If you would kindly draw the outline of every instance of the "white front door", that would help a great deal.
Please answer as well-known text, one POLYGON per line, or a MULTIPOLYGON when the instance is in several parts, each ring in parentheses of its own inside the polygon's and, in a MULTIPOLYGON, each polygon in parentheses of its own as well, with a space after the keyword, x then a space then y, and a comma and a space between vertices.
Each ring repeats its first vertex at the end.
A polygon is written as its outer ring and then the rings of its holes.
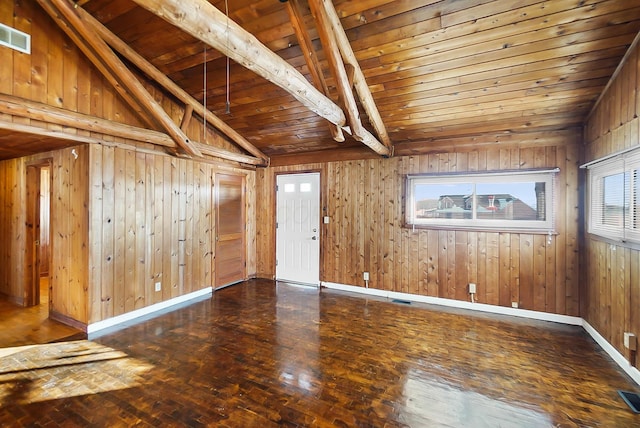
POLYGON ((277 176, 276 262, 276 279, 305 284, 319 285, 320 209, 320 173, 306 173, 304 174, 285 174, 277 176))

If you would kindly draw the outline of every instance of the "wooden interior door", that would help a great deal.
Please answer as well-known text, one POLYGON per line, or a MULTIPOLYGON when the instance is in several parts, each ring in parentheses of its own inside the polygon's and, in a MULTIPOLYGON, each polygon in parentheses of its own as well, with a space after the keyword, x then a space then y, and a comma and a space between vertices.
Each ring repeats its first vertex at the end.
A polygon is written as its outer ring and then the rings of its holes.
POLYGON ((215 287, 217 288, 246 280, 246 236, 245 179, 244 175, 216 174, 215 184, 216 221, 215 272, 215 287))

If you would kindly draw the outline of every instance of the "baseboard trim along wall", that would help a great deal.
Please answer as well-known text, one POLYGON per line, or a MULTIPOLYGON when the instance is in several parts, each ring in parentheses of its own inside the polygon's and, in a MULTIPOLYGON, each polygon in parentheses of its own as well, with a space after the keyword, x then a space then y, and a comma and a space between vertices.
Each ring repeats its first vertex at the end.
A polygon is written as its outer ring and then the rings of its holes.
POLYGON ((320 287, 375 296, 391 299, 396 299, 417 302, 462 309, 527 318, 536 320, 547 321, 571 325, 582 326, 585 330, 596 342, 614 361, 624 371, 640 386, 640 371, 631 365, 626 358, 603 337, 585 320, 580 317, 561 315, 529 310, 513 308, 441 298, 389 291, 322 281, 320 287))
POLYGON ((203 289, 181 296, 136 310, 87 325, 87 333, 90 339, 98 333, 105 334, 107 329, 119 329, 127 327, 128 325, 142 321, 143 317, 160 315, 167 309, 171 308, 171 310, 176 309, 172 307, 185 303, 190 304, 198 300, 211 297, 213 290, 211 286, 203 289))

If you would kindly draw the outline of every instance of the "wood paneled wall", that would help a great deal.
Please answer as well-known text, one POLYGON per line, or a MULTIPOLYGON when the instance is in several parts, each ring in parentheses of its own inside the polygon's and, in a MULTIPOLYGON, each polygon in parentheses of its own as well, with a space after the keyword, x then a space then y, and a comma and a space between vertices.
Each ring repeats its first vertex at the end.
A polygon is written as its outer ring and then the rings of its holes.
POLYGON ((335 162, 271 168, 258 171, 258 276, 270 278, 275 274, 275 236, 274 221, 275 175, 279 173, 317 170, 321 171, 323 215, 330 216, 330 223, 321 225, 321 280, 364 287, 363 271, 370 271, 369 287, 379 289, 468 301, 467 284, 472 282, 477 284, 479 302, 510 307, 516 301, 521 308, 576 316, 580 314, 580 291, 578 279, 578 143, 581 132, 576 130, 566 132, 545 144, 544 139, 534 145, 501 149, 493 148, 368 160, 335 162), (532 234, 411 229, 403 227, 404 179, 405 174, 537 168, 538 167, 560 167, 557 191, 557 234, 548 241, 548 236, 532 234))
POLYGON ((16 159, 0 162, 0 238, 2 242, 0 246, 0 292, 18 304, 23 304, 24 298, 24 288, 23 281, 25 248, 21 238, 25 233, 26 211, 26 188, 25 184, 26 174, 25 161, 16 159))
MULTIPOLYGON (((0 46, 0 63, 2 67, 2 75, 0 79, 0 93, 7 94, 65 109, 133 126, 145 128, 144 120, 122 99, 111 85, 74 44, 56 25, 34 0, 0 2, 0 22, 25 32, 31 35, 32 50, 30 55, 0 46)), ((205 143, 234 152, 243 152, 239 148, 221 136, 219 132, 210 128, 204 133, 202 118, 194 117, 184 131, 192 141, 205 143)), ((144 86, 175 122, 180 125, 185 109, 155 85, 145 81, 143 76, 139 76, 144 86)), ((19 122, 33 126, 58 130, 62 127, 0 113, 0 120, 19 122)), ((66 127, 63 132, 85 136, 91 136, 108 141, 142 145, 126 140, 66 127)))
POLYGON ((87 317, 87 238, 88 228, 86 211, 88 206, 88 162, 81 160, 87 158, 88 152, 86 146, 79 146, 75 148, 78 157, 77 161, 70 149, 29 157, 0 162, 0 235, 4 244, 0 249, 0 292, 19 304, 23 304, 27 289, 28 272, 32 261, 27 259, 28 252, 26 247, 27 165, 40 162, 45 159, 51 159, 52 165, 50 227, 55 232, 51 236, 52 255, 50 278, 52 290, 51 297, 51 310, 57 316, 84 322, 87 317))
MULTIPOLYGON (((583 317, 624 356, 629 354, 623 345, 623 332, 628 331, 640 336, 640 252, 637 247, 606 241, 598 237, 586 234, 583 257, 587 272, 585 279, 586 285, 586 312, 583 317)), ((587 121, 585 129, 586 144, 585 161, 591 161, 615 152, 640 145, 640 70, 640 49, 637 42, 629 51, 608 88, 587 121)), ((586 174, 583 186, 586 190, 586 174)), ((640 369, 640 364, 636 362, 636 367, 640 369)))
MULTIPOLYGON (((76 147, 77 160, 68 149, 0 163, 0 237, 5 244, 0 247, 0 292, 21 303, 24 299, 26 266, 24 237, 27 163, 44 156, 52 157, 51 244, 52 258, 51 262, 52 312, 60 318, 81 324, 92 323, 212 285, 213 237, 211 188, 215 171, 244 174, 247 181, 247 274, 256 276, 255 172, 220 163, 194 161, 170 157, 159 152, 155 153, 150 145, 80 130, 64 129, 69 132, 98 139, 109 144, 76 147), (162 292, 154 292, 154 282, 162 282, 162 292)), ((143 122, 126 104, 111 86, 33 0, 0 2, 0 21, 27 33, 32 36, 32 52, 30 56, 0 46, 1 79, 0 92, 133 126, 142 126, 143 122)), ((190 139, 237 152, 241 151, 212 130, 203 131, 202 121, 194 118, 185 131, 190 139)), ((185 109, 148 82, 144 85, 178 125, 181 121, 185 109)), ((60 126, 0 114, 2 120, 59 130, 60 126)))
MULTIPOLYGON (((90 149, 89 238, 89 288, 90 310, 88 322, 92 323, 199 290, 214 285, 215 229, 214 178, 221 166, 157 154, 137 152, 120 148, 92 145, 90 149), (161 283, 161 291, 155 292, 156 282, 161 283)), ((249 276, 255 276, 255 226, 251 225, 247 231, 247 271, 249 276)), ((247 218, 255 218, 255 194, 253 187, 248 187, 247 218)), ((245 175, 251 186, 255 181, 255 171, 225 168, 226 172, 245 175)))
POLYGON ((86 145, 75 147, 77 158, 67 149, 32 157, 0 162, 0 233, 5 244, 0 247, 0 293, 22 304, 26 288, 25 275, 30 263, 25 257, 26 203, 26 165, 48 157, 52 159, 51 238, 51 310, 54 317, 83 326, 214 285, 213 281, 215 231, 213 190, 215 171, 245 175, 247 182, 247 275, 254 278, 256 270, 255 206, 256 200, 254 171, 108 146, 86 145), (155 292, 155 282, 162 283, 162 291, 155 292))

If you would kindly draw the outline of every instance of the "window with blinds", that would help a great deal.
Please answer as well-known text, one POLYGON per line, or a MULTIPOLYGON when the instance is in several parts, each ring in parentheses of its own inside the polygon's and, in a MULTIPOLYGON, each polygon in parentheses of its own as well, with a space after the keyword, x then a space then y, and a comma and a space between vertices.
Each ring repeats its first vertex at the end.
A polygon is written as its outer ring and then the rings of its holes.
POLYGON ((587 166, 589 174, 589 198, 588 231, 593 234, 614 240, 621 241, 640 242, 640 199, 639 195, 640 183, 640 150, 629 152, 601 161, 594 162, 587 166))

